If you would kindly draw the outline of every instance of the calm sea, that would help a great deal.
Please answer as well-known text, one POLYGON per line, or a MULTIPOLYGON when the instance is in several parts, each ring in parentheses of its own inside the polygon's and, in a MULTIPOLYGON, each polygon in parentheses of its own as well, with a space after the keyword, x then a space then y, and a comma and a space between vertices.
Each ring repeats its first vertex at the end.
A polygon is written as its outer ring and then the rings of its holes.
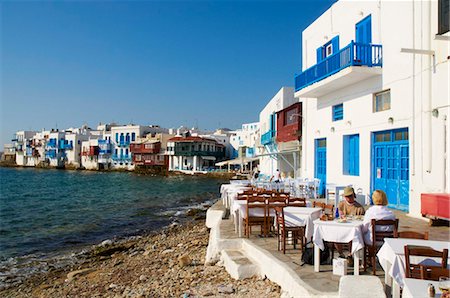
POLYGON ((174 176, 170 177, 150 176, 140 176, 133 173, 45 170, 21 168, 0 168, 0 282, 5 272, 22 263, 32 263, 56 253, 73 250, 85 246, 98 243, 106 239, 136 235, 158 229, 169 224, 179 215, 184 214, 185 209, 214 201, 219 195, 219 185, 225 181, 199 177, 174 176))

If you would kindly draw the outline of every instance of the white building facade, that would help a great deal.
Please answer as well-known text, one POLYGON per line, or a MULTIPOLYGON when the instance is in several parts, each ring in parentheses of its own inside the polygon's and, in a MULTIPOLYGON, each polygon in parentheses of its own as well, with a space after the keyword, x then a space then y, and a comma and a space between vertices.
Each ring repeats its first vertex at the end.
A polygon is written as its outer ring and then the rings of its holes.
MULTIPOLYGON (((376 189, 383 189, 387 194, 390 207, 406 211, 415 216, 420 216, 420 194, 425 193, 449 193, 449 155, 449 76, 450 36, 447 22, 442 17, 442 6, 445 1, 338 1, 302 32, 302 72, 295 77, 295 96, 303 105, 302 159, 301 176, 316 177, 322 180, 320 191, 324 192, 326 183, 335 183, 339 185, 352 185, 364 194, 369 195, 376 189)), ((448 3, 446 7, 448 19, 448 3)))
POLYGON ((259 116, 259 121, 260 143, 257 149, 257 156, 259 156, 259 169, 262 174, 271 177, 278 168, 279 165, 278 160, 284 158, 279 153, 278 147, 276 141, 276 125, 277 121, 276 117, 278 112, 287 107, 293 104, 297 101, 294 97, 294 89, 291 87, 282 87, 272 99, 268 103, 260 113, 259 116))

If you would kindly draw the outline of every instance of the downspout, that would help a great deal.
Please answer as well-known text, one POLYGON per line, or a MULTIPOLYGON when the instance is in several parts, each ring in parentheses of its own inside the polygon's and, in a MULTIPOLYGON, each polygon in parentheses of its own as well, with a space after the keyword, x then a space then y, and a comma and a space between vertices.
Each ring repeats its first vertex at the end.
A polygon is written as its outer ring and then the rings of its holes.
MULTIPOLYGON (((427 125, 428 130, 427 135, 428 133, 429 138, 427 143, 428 157, 426 168, 427 173, 431 173, 432 169, 432 140, 433 142, 432 127, 432 74, 434 55, 428 55, 428 68, 429 66, 428 75, 428 102, 426 118, 427 125)), ((428 1, 428 28, 426 37, 428 41, 428 50, 431 50, 431 1, 428 1)))
MULTIPOLYGON (((416 127, 415 113, 416 107, 415 108, 416 102, 416 97, 415 92, 416 94, 415 85, 415 54, 413 54, 413 64, 412 62, 413 67, 412 74, 412 88, 413 92, 412 97, 413 102, 412 107, 412 132, 409 134, 412 136, 411 145, 411 176, 415 176, 415 168, 416 163, 415 152, 416 152, 415 147, 416 141, 415 143, 416 135, 415 137, 416 127)), ((411 2, 412 6, 412 37, 413 49, 415 46, 415 26, 414 28, 415 20, 415 14, 414 1, 411 2)))

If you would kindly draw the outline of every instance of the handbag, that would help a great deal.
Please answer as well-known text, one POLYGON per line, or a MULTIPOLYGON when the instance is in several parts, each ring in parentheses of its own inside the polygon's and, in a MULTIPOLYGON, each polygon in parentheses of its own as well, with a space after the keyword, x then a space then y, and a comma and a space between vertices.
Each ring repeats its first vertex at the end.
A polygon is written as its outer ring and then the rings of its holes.
MULTIPOLYGON (((304 249, 303 247, 303 251, 301 259, 303 262, 301 266, 305 264, 312 265, 314 264, 314 246, 312 242, 313 241, 310 241, 306 243, 304 249)), ((320 250, 320 264, 322 265, 327 264, 330 256, 330 252, 328 246, 327 248, 326 245, 324 250, 320 250)))

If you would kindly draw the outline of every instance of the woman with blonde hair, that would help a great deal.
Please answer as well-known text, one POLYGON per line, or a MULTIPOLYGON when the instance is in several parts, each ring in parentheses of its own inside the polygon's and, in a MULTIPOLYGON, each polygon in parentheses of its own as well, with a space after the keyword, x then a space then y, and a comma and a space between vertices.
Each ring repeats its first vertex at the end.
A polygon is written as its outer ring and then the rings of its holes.
POLYGON ((387 207, 388 203, 387 197, 385 192, 381 190, 375 190, 372 195, 372 200, 374 205, 367 210, 364 217, 363 226, 364 240, 366 244, 372 244, 371 219, 381 220, 394 220, 395 216, 393 212, 387 207))

